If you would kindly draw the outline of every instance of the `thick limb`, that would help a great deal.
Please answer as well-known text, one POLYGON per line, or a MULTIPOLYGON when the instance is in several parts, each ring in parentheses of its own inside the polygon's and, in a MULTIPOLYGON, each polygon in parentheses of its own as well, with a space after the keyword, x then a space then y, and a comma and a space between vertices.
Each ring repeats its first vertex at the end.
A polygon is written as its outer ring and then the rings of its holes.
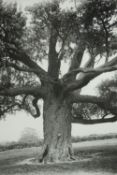
POLYGON ((7 89, 3 89, 0 91, 0 95, 3 96, 16 96, 24 94, 27 95, 38 95, 45 96, 43 95, 47 92, 42 88, 40 87, 42 86, 35 86, 33 87, 25 86, 23 87, 16 87, 7 89))
POLYGON ((76 90, 81 88, 87 85, 90 81, 98 76, 103 73, 108 72, 114 71, 117 70, 117 65, 116 67, 117 61, 117 57, 116 55, 114 59, 113 57, 113 59, 102 66, 94 69, 88 69, 80 68, 71 72, 71 74, 70 72, 63 77, 63 81, 64 83, 64 79, 69 78, 67 77, 71 76, 72 73, 73 75, 81 72, 84 73, 84 76, 83 76, 77 80, 73 81, 70 83, 65 83, 65 90, 63 91, 67 92, 76 90))
MULTIPOLYGON (((88 95, 80 95, 75 92, 73 93, 71 93, 71 103, 88 103, 97 104, 98 106, 106 111, 111 111, 109 112, 113 115, 110 115, 110 118, 106 118, 106 116, 95 120, 94 119, 90 120, 91 119, 87 120, 86 120, 82 118, 83 119, 78 119, 77 117, 72 120, 77 123, 78 121, 78 123, 91 124, 101 123, 108 122, 113 122, 117 120, 117 107, 115 103, 113 104, 108 98, 104 97, 100 97, 88 95), (114 118, 113 116, 114 114, 114 118)), ((113 100, 112 98, 111 100, 113 100)))
POLYGON ((117 117, 115 116, 113 116, 113 117, 101 119, 91 119, 93 120, 89 119, 91 120, 83 119, 79 119, 76 117, 72 119, 72 123, 77 123, 85 125, 95 124, 108 123, 117 121, 117 117))

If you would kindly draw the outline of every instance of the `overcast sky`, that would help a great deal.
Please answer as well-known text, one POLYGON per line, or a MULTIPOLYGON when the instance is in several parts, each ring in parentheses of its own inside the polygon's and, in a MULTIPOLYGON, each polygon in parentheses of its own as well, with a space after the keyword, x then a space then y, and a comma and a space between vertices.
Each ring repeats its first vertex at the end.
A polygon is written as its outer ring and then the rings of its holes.
MULTIPOLYGON (((31 127, 37 130, 38 133, 41 138, 43 134, 43 126, 42 115, 41 117, 37 119, 33 119, 30 115, 28 115, 24 112, 17 112, 16 115, 9 115, 5 120, 1 120, 0 123, 0 142, 11 141, 17 141, 19 138, 21 134, 21 132, 25 129, 23 128, 31 127)), ((77 124, 73 124, 72 127, 72 135, 75 136, 83 136, 93 134, 103 134, 117 132, 117 122, 116 122, 112 124, 110 123, 106 124, 90 125, 86 126, 77 124)), ((32 5, 35 3, 39 2, 43 2, 40 0, 16 0, 20 8, 23 9, 27 6, 32 5)), ((98 79, 86 89, 84 89, 84 92, 95 94, 96 89, 93 90, 94 83, 95 85, 99 79, 98 79)), ((15 0, 3 0, 8 3, 11 2, 15 2, 15 0)), ((67 69, 65 66, 64 69, 67 69)), ((45 0, 43 0, 44 3, 45 0)), ((108 74, 107 75, 108 77, 108 74)))

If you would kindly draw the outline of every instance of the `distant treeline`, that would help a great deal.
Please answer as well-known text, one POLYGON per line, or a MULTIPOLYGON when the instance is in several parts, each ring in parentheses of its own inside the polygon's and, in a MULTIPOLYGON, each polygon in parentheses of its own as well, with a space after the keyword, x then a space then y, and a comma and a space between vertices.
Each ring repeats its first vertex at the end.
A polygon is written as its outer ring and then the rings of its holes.
POLYGON ((72 137, 72 143, 81 142, 86 141, 99 140, 110 139, 117 138, 117 134, 113 133, 115 134, 101 135, 93 135, 81 137, 72 137))
POLYGON ((42 146, 43 142, 43 140, 41 139, 37 142, 31 143, 33 142, 29 143, 27 143, 23 142, 25 143, 21 142, 13 142, 7 143, 4 145, 0 145, 0 152, 3 151, 15 149, 20 149, 24 148, 37 147, 42 146))
MULTIPOLYGON (((0 151, 3 151, 15 149, 19 149, 33 147, 38 147, 42 146, 43 142, 43 139, 41 139, 37 140, 37 141, 33 143, 31 142, 32 143, 28 142, 13 142, 7 143, 3 145, 0 145, 0 151)), ((81 137, 72 137, 72 143, 74 143, 86 141, 100 140, 109 139, 117 138, 117 134, 113 133, 115 134, 101 135, 93 135, 81 137)))

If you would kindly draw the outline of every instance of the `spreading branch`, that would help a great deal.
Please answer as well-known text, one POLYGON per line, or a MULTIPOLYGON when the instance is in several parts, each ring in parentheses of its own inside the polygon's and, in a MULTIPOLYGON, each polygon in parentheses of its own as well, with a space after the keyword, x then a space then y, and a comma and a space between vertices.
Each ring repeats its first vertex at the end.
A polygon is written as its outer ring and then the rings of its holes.
POLYGON ((14 60, 15 60, 19 61, 23 63, 30 68, 35 69, 37 70, 40 75, 40 73, 47 74, 45 71, 46 70, 44 70, 35 62, 31 59, 30 58, 25 52, 21 51, 18 52, 17 50, 16 54, 14 53, 10 53, 10 57, 14 60))
POLYGON ((83 103, 87 103, 100 104, 104 103, 107 99, 107 98, 100 97, 89 95, 80 95, 76 92, 72 92, 70 98, 71 99, 71 103, 80 103, 78 102, 83 103))
POLYGON ((92 124, 99 124, 104 123, 113 122, 117 121, 117 116, 113 116, 115 117, 101 119, 95 119, 89 120, 83 119, 79 119, 76 117, 72 119, 72 123, 87 124, 85 125, 92 124))
MULTIPOLYGON (((33 73, 38 75, 39 73, 37 69, 35 69, 29 68, 25 66, 18 66, 17 64, 11 63, 7 63, 7 66, 10 67, 11 67, 18 71, 22 72, 33 73)), ((55 84, 56 83, 52 78, 47 75, 42 74, 40 73, 39 77, 41 81, 55 84)))
POLYGON ((83 103, 89 103, 96 104, 101 108, 105 110, 111 111, 110 112, 111 114, 116 115, 117 115, 117 105, 111 101, 113 101, 113 99, 111 99, 111 96, 105 97, 100 97, 88 95, 80 95, 76 93, 78 92, 72 92, 70 98, 71 96, 71 103, 80 103, 78 102, 83 103))
POLYGON ((56 80, 55 82, 50 76, 49 77, 47 73, 41 73, 38 69, 32 68, 30 68, 24 65, 22 66, 17 65, 16 63, 12 63, 7 61, 7 65, 6 63, 7 67, 11 67, 18 71, 30 73, 34 73, 35 74, 39 76, 37 77, 39 77, 41 81, 50 83, 55 84, 56 84, 56 80))
MULTIPOLYGON (((47 80, 51 82, 52 82, 50 77, 48 76, 47 72, 43 69, 35 62, 31 59, 30 58, 27 54, 22 51, 16 52, 15 53, 15 49, 13 53, 12 51, 9 55, 11 56, 9 57, 16 61, 19 61, 30 68, 30 71, 29 69, 27 70, 32 72, 32 70, 34 74, 35 73, 40 79, 41 80, 44 82, 44 80, 47 81, 47 80)), ((13 67, 16 68, 16 66, 13 67)), ((21 71, 21 68, 20 69, 21 71)))
POLYGON ((70 74, 74 74, 76 75, 77 73, 81 73, 81 72, 85 74, 84 76, 83 76, 79 79, 74 81, 69 84, 65 84, 65 89, 64 91, 66 92, 76 90, 81 88, 87 85, 90 81, 98 76, 103 73, 108 72, 114 71, 117 70, 117 54, 113 59, 102 66, 99 67, 94 69, 84 69, 82 68, 74 70, 73 71, 66 74, 63 78, 63 82, 67 82, 64 80, 70 76, 72 75, 70 74))
POLYGON ((68 75, 65 75, 63 79, 65 79, 70 76, 75 75, 77 75, 79 73, 86 73, 84 74, 89 73, 93 73, 98 74, 108 72, 117 70, 117 66, 108 67, 110 66, 106 67, 96 68, 95 69, 91 68, 83 68, 75 69, 67 74, 68 75))
POLYGON ((18 87, 6 89, 1 90, 0 92, 0 96, 11 96, 11 97, 25 94, 26 95, 34 95, 32 96, 40 95, 43 99, 45 97, 46 91, 43 87, 42 89, 41 86, 35 86, 33 87, 25 86, 23 87, 18 87))

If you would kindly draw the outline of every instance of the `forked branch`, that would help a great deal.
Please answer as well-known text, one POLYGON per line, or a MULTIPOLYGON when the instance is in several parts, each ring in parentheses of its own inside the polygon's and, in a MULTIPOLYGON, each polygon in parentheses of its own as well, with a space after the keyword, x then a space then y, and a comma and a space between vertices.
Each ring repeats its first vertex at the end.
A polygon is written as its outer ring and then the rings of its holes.
MULTIPOLYGON (((28 72, 32 72, 36 74, 40 79, 41 80, 44 82, 44 80, 47 81, 47 80, 51 82, 51 78, 48 76, 47 72, 43 69, 34 61, 25 53, 23 51, 19 51, 15 52, 16 51, 9 53, 10 57, 11 59, 12 57, 12 60, 18 61, 22 63, 28 67, 30 69, 27 69, 28 72)), ((16 69, 19 69, 21 72, 22 67, 21 69, 20 67, 18 68, 17 66, 13 65, 10 66, 12 66, 16 69)), ((24 71, 24 67, 23 69, 22 71, 24 71)))
POLYGON ((76 74, 81 72, 84 73, 84 76, 83 76, 79 79, 72 82, 68 84, 65 84, 65 90, 63 91, 67 92, 76 90, 81 88, 85 86, 93 79, 103 73, 108 72, 114 71, 117 70, 117 54, 113 59, 102 66, 99 67, 94 69, 84 69, 82 68, 74 70, 71 72, 65 75, 62 80, 64 81, 62 82, 66 82, 65 79, 69 77, 71 74, 75 74, 76 76, 76 74))
POLYGON ((117 66, 108 67, 110 66, 106 67, 96 68, 95 69, 91 68, 81 68, 75 69, 72 71, 68 73, 64 76, 63 80, 68 78, 68 77, 73 75, 73 76, 78 74, 79 73, 86 73, 84 74, 91 73, 95 74, 93 73, 98 74, 108 72, 117 70, 117 66))

